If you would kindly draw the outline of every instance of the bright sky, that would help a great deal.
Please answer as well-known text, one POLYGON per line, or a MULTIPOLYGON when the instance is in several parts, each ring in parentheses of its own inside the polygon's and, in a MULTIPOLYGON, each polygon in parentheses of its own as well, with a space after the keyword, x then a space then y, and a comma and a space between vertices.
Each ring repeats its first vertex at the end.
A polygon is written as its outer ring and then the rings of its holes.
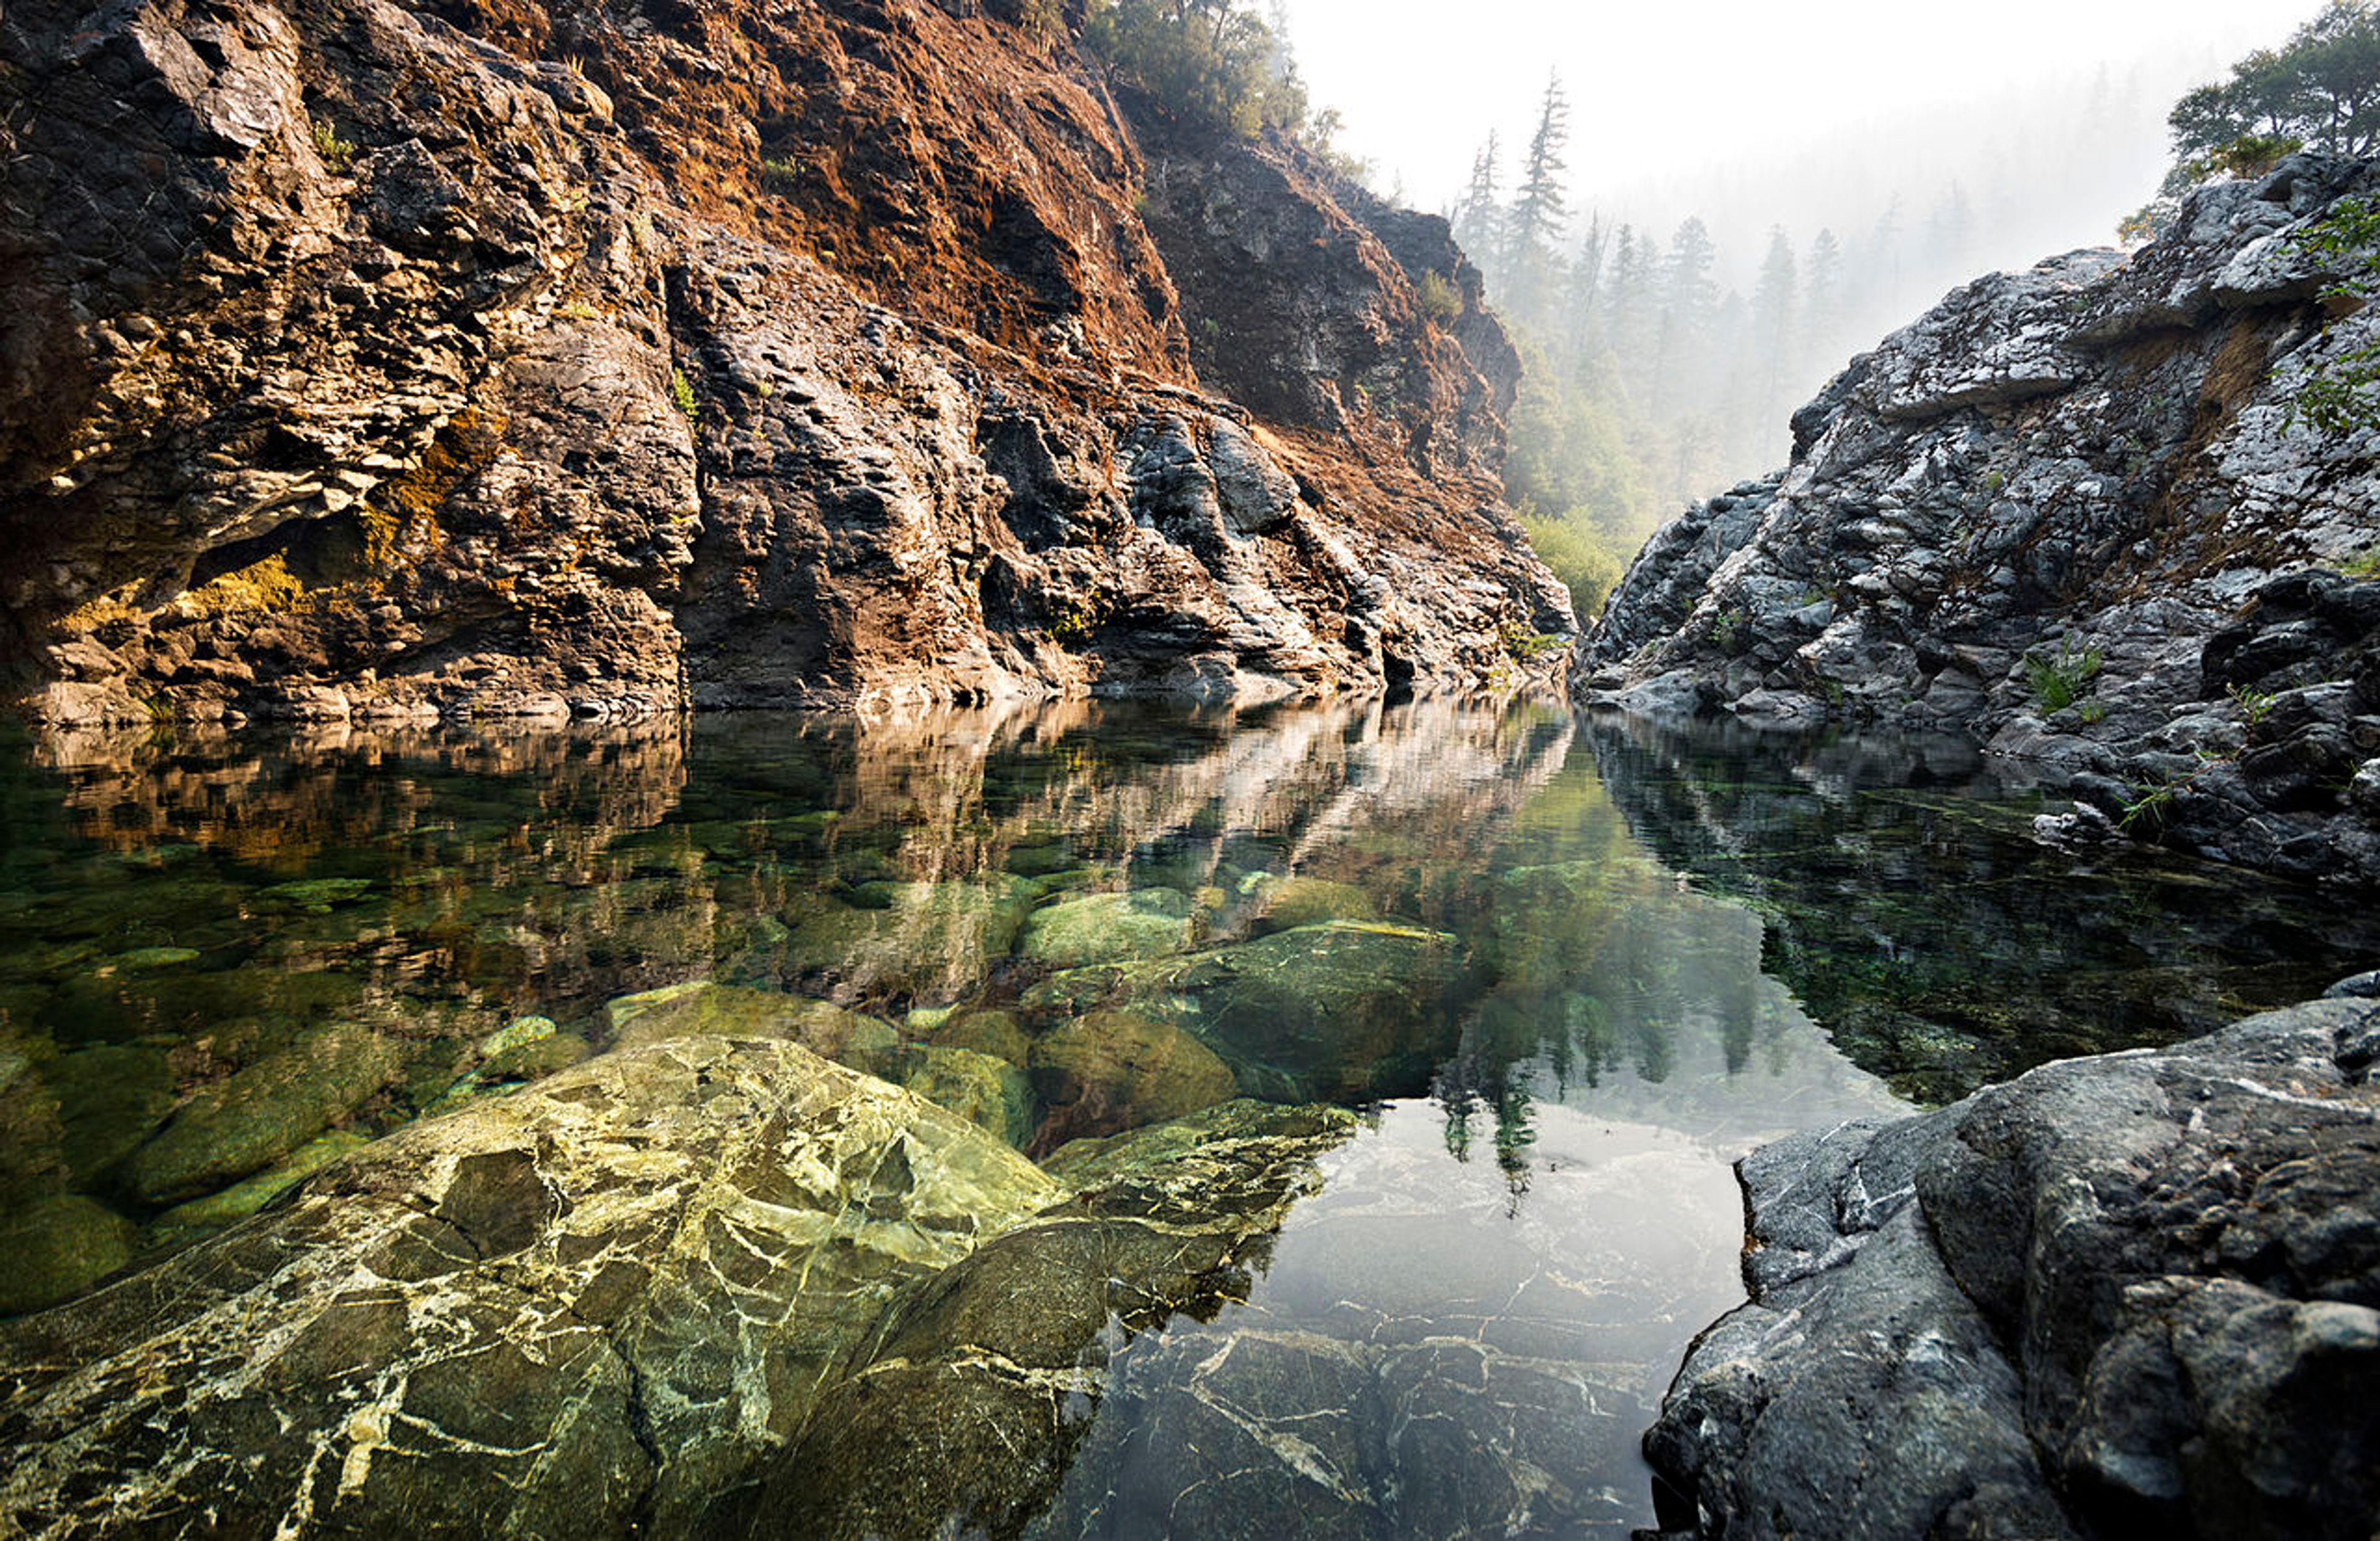
POLYGON ((2171 57, 2177 49, 2222 62, 2278 41, 2321 8, 2319 0, 1999 0, 1979 5, 1927 0, 1286 0, 1293 41, 1315 101, 1346 115, 1344 148, 1379 163, 1383 186, 1402 176, 1409 200, 1427 209, 1445 205, 1463 181, 1475 148, 1491 126, 1524 141, 1549 70, 1559 68, 1573 106, 1572 174, 1584 188, 1621 185, 1670 166, 1688 173, 1742 156, 1747 144, 1772 154, 1845 126, 2135 62, 2153 50, 2171 57))

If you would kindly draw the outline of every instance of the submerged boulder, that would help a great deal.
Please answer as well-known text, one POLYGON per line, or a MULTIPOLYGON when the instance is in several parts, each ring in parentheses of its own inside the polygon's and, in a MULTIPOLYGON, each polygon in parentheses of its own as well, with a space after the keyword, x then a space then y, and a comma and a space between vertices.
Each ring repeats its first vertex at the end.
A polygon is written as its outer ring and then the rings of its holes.
POLYGON ((1184 1315, 1206 1319, 1248 1290, 1248 1271, 1293 1204, 1318 1183, 1314 1161, 1354 1134, 1355 1118, 1336 1109, 1271 1107, 1241 1100, 1114 1139, 1070 1145, 1050 1165, 1081 1192, 910 1292, 868 1355, 828 1385, 806 1436, 776 1461, 754 1516, 753 1533, 835 1541, 966 1534, 1019 1535, 1055 1496, 1107 1390, 1109 1358, 1129 1337, 1184 1315))
POLYGON ((1745 1270, 1753 1299, 1697 1341, 1647 1441, 1670 1527, 1712 1537, 2175 1535, 2364 1541, 2380 1503, 2380 1001, 2345 997, 2269 1013, 2171 1050, 2058 1062, 1920 1120, 1851 1124, 1779 1142, 1741 1164, 1752 1226, 1745 1270))
POLYGON ((588 1536, 686 1533, 759 1455, 803 1430, 830 1376, 867 1341, 895 1293, 1064 1196, 1060 1185, 966 1121, 790 1043, 697 1034, 606 1055, 519 1092, 412 1126, 314 1177, 280 1206, 79 1302, 0 1327, 0 1528, 58 1536, 151 1534, 204 1521, 212 1533, 588 1536))
POLYGON ((616 999, 606 1004, 603 1015, 616 1049, 638 1048, 686 1037, 773 1039, 799 1043, 820 1056, 874 1074, 892 1060, 901 1037, 891 1025, 823 1001, 780 991, 695 981, 616 999))
POLYGON ((1023 999, 1028 1012, 1086 1012, 1105 1005, 1193 1032, 1232 1064, 1244 1090, 1285 1100, 1342 1100, 1417 1093, 1447 1050, 1453 1019, 1443 1004, 1465 977, 1464 960, 1450 934, 1400 925, 1338 921, 1274 933, 1250 941, 1175 958, 1067 971, 1038 985, 1023 999))
POLYGON ((827 895, 807 895, 789 908, 784 918, 790 932, 782 951, 788 977, 832 985, 840 1000, 868 1001, 898 997, 924 1003, 947 1003, 962 999, 978 985, 994 962, 1011 953, 1034 894, 1030 884, 997 872, 976 881, 868 882, 853 891, 851 902, 827 895))
POLYGON ((1028 958, 1062 969, 1146 958, 1184 951, 1195 941, 1197 909, 1190 898, 1174 889, 1155 888, 1064 900, 1034 912, 1025 926, 1020 951, 1028 958))
POLYGON ((131 1221, 85 1195, 58 1194, 38 1198, 19 1207, 0 1222, 0 1317, 33 1311, 73 1298, 131 1261, 136 1230, 131 1221))
POLYGON ((126 1160, 126 1184, 143 1205, 172 1204, 216 1190, 273 1164, 366 1103, 395 1078, 401 1065, 398 1051, 390 1040, 362 1025, 338 1025, 312 1034, 194 1092, 153 1137, 126 1160))
POLYGON ((1029 1062, 1048 1111, 1034 1141, 1036 1148, 1049 1150, 1078 1138, 1102 1136, 1193 1113, 1232 1099, 1238 1090, 1232 1070, 1214 1052, 1185 1030, 1119 1011, 1100 1011, 1061 1024, 1034 1043, 1029 1062))

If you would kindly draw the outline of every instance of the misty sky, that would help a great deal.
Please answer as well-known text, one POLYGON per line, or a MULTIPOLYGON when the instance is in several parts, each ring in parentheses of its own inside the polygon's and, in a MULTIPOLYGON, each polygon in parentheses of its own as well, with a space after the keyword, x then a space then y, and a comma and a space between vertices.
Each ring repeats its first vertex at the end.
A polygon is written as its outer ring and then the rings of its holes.
MULTIPOLYGON (((1786 163, 1800 145, 1839 152, 1863 127, 1897 149, 1941 108, 2090 79, 2100 69, 2142 73, 2163 100, 2253 47, 2276 43, 2320 8, 2320 0, 1998 0, 1986 6, 1909 0, 1286 0, 1293 43, 1316 101, 1345 114, 1344 147, 1378 164, 1380 186, 1400 185, 1409 202, 1433 210, 1451 203, 1488 128, 1500 127, 1516 157, 1549 69, 1559 68, 1573 104, 1572 176, 1590 200, 1621 200, 1670 178, 1706 185, 1786 163)), ((2119 210, 2088 212, 2097 240, 2119 210)), ((2155 137, 2157 115, 2143 114, 2142 136, 2155 137)), ((1784 217, 1767 209, 1747 212, 1764 221, 1784 217)))

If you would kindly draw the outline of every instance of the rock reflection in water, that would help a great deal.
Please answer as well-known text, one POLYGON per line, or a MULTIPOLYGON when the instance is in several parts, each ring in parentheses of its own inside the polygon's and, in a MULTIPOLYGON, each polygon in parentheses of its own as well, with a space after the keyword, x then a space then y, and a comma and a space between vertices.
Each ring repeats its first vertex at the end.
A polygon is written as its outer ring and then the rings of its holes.
MULTIPOLYGON (((932 1535, 951 1516, 997 1534, 1415 1535, 1583 1534, 1651 1518, 1634 1440, 1694 1328, 1738 1298, 1732 1158, 1771 1135, 1959 1092, 2049 1056, 2173 1036, 2349 970, 2380 943, 2380 924, 2309 895, 2234 893, 2221 875, 2126 856, 2081 871, 2026 838, 2031 808, 1960 750, 1892 742, 1748 740, 1433 703, 1205 716, 1077 704, 891 721, 759 717, 638 729, 51 741, 0 769, 0 1314, 87 1298, 0 1330, 19 1410, 0 1438, 67 1452, 17 1468, 11 1513, 81 1505, 61 1535, 147 1523, 191 1495, 152 1486, 60 1373, 87 1353, 103 1384, 172 1390, 176 1366, 245 1364, 226 1324, 277 1319, 293 1343, 330 1331, 330 1306, 287 1286, 335 1271, 343 1194, 379 1172, 392 1232, 450 1207, 567 1274, 607 1215, 601 1164, 535 1146, 526 1217, 408 1158, 523 1122, 575 1128, 576 1104, 501 1094, 595 1076, 647 1098, 663 1147, 699 1172, 701 1078, 653 1081, 654 1065, 815 1052, 856 1073, 888 1130, 921 1129, 1026 1196, 905 1253, 918 1135, 890 1136, 850 1195, 807 1188, 792 1208, 758 1166, 701 1200, 705 1212, 776 1206, 759 1253, 711 1233, 690 1282, 605 1286, 605 1317, 668 1325, 620 1340, 624 1376, 679 1377, 692 1408, 738 1389, 737 1432, 708 1431, 696 1471, 625 1425, 580 1431, 612 1461, 600 1502, 480 1451, 378 1463, 293 1413, 267 1440, 249 1404, 176 1393, 122 1414, 196 1454, 180 1471, 379 1470, 308 1511, 367 1528, 435 1490, 460 1524, 577 1522, 594 1534, 663 1513, 684 1534, 932 1535), (851 1205, 888 1260, 853 1275, 829 1342, 798 1306, 808 1219, 851 1205), (763 1305, 715 1355, 699 1340, 702 1269, 750 1269, 735 1287, 763 1305), (803 1382, 750 1401, 751 1378, 794 1364, 803 1382), (142 1304, 204 1299, 212 1315, 184 1321, 142 1304)), ((506 1302, 430 1340, 387 1326, 425 1385, 502 1419, 653 1417, 478 1378, 517 1305, 509 1274, 465 1248, 436 1261, 437 1298, 506 1302)), ((359 1359, 288 1404, 414 1416, 359 1359)), ((629 1280, 680 1278, 646 1232, 600 1231, 629 1280)), ((376 1311, 436 1316, 400 1280, 376 1311)))

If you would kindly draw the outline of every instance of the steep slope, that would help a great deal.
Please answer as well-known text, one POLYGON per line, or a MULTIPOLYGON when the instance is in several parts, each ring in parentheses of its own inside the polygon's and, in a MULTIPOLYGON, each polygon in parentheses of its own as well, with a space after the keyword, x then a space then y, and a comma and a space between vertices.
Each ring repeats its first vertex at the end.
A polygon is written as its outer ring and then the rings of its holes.
POLYGON ((1793 724, 1844 718, 1970 732, 2090 806, 2044 831, 2062 840, 2104 837, 2115 823, 2217 856, 2297 876, 2380 880, 2380 586, 2341 575, 2380 542, 2380 434, 2328 435, 2290 420, 2289 402, 2315 368, 2380 336, 2380 316, 2362 311, 2325 334, 2327 274, 2291 238, 2344 196, 2380 188, 2380 167, 2300 156, 2259 182, 2213 186, 2193 197, 2173 233, 2135 256, 2087 251, 1973 284, 1852 365, 1796 418, 1792 467, 1691 510, 1652 539, 1582 650, 1572 684, 1582 699, 1656 711, 1724 709, 1748 721, 1793 724))
POLYGON ((1167 691, 1240 699, 1516 679, 1508 636, 1570 629, 1566 601, 1500 504, 1496 483, 1512 360, 1445 227, 1340 189, 1295 146, 1147 137, 1062 35, 1044 41, 967 0, 793 0, 789 2, 160 0, 103 8, 33 0, 0 21, 0 691, 51 722, 227 716, 633 715, 684 707, 1167 691), (1448 330, 1423 318, 1415 286, 1425 268, 1459 285, 1466 312, 1448 330))

